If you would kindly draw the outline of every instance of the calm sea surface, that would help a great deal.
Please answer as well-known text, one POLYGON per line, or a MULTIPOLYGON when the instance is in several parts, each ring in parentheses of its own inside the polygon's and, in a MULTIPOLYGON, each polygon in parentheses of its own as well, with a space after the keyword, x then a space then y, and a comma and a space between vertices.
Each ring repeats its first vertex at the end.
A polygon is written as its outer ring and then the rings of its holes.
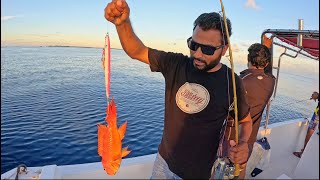
MULTIPOLYGON (((34 47, 1 47, 1 174, 23 163, 30 167, 54 164, 61 165, 96 162, 100 161, 97 151, 97 124, 104 122, 106 103, 105 94, 104 75, 101 62, 101 49, 91 48, 34 47)), ((115 98, 118 114, 118 126, 128 119, 127 133, 123 141, 124 146, 129 145, 131 152, 126 158, 158 152, 157 147, 160 142, 163 128, 164 96, 164 79, 160 73, 152 73, 147 65, 131 59, 121 50, 112 49, 111 80, 111 94, 115 98)), ((319 63, 307 61, 311 68, 307 70, 299 70, 299 64, 291 68, 282 67, 284 72, 280 74, 279 85, 277 96, 273 102, 270 119, 270 123, 288 120, 301 117, 310 117, 317 103, 308 99, 313 91, 319 91, 319 63)), ((243 70, 246 66, 239 64, 235 64, 236 72, 243 70)))

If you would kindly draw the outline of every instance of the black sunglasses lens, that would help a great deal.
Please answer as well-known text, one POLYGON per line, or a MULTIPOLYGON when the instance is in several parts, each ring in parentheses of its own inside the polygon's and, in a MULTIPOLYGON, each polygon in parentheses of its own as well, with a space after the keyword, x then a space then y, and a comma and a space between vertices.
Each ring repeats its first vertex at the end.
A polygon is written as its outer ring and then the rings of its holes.
POLYGON ((191 36, 187 41, 188 46, 190 50, 195 51, 196 51, 199 46, 197 46, 197 42, 196 44, 193 40, 192 42, 191 36))
POLYGON ((209 55, 213 55, 216 49, 215 47, 206 46, 202 46, 201 49, 203 54, 209 55))
POLYGON ((201 50, 203 54, 208 55, 213 55, 216 49, 217 48, 205 45, 199 44, 198 43, 193 41, 190 37, 187 41, 188 45, 188 48, 189 46, 190 50, 195 51, 200 47, 201 47, 201 50))
POLYGON ((190 45, 190 47, 189 47, 192 51, 196 51, 199 47, 199 44, 191 40, 190 45))

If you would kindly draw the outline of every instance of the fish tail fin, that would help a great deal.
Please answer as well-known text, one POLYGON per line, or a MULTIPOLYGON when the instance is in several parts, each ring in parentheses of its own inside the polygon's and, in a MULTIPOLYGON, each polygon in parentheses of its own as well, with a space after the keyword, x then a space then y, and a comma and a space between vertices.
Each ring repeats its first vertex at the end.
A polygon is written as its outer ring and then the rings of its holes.
POLYGON ((106 111, 107 114, 106 121, 108 124, 116 124, 116 115, 117 117, 116 110, 116 105, 114 101, 113 96, 112 99, 110 103, 108 105, 106 111))
POLYGON ((120 138, 121 141, 124 137, 126 132, 127 122, 126 120, 120 127, 118 130, 120 138))
POLYGON ((121 153, 122 155, 120 156, 124 157, 128 155, 131 151, 128 151, 128 146, 124 147, 126 148, 122 148, 122 152, 121 153))

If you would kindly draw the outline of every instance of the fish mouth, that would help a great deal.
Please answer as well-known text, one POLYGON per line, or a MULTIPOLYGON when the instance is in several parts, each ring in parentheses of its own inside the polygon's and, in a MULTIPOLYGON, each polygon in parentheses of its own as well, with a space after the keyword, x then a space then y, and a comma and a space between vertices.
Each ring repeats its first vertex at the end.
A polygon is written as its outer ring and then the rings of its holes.
POLYGON ((107 174, 113 176, 115 175, 115 172, 111 171, 112 172, 108 171, 107 170, 107 174))
POLYGON ((111 170, 110 168, 106 168, 104 169, 108 175, 114 176, 116 174, 116 170, 112 169, 114 168, 113 166, 111 170))
POLYGON ((104 167, 104 169, 107 174, 112 176, 115 175, 118 170, 119 170, 120 164, 116 162, 112 162, 114 163, 111 163, 108 165, 104 167))

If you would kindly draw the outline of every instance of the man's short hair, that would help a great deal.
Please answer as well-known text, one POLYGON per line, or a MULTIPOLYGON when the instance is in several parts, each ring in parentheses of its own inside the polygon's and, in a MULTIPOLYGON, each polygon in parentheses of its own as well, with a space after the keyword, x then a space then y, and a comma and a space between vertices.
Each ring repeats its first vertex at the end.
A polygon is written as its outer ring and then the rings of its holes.
MULTIPOLYGON (((215 29, 220 31, 221 32, 221 36, 223 36, 222 42, 223 41, 226 43, 224 44, 228 44, 227 38, 226 29, 224 26, 224 22, 223 18, 220 14, 215 12, 210 12, 212 13, 204 13, 199 16, 194 22, 194 26, 193 30, 198 26, 203 30, 205 31, 211 29, 215 29)), ((227 18, 226 17, 227 23, 229 36, 231 36, 232 32, 231 21, 227 18)))
POLYGON ((268 48, 264 45, 259 43, 254 43, 256 44, 252 44, 248 49, 249 54, 248 55, 248 62, 250 62, 252 66, 254 66, 258 68, 262 68, 266 67, 267 64, 271 62, 271 54, 268 48))

